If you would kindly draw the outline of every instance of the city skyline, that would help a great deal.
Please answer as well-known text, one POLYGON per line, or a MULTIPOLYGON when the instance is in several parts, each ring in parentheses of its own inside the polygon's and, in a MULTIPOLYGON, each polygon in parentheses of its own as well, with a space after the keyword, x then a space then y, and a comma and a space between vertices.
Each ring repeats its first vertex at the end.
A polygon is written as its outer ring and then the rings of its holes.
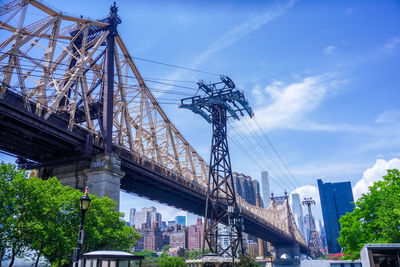
MULTIPOLYGON (((156 60, 228 75, 244 90, 254 108, 256 117, 298 182, 291 185, 289 176, 280 173, 266 157, 266 162, 271 165, 271 169, 258 167, 230 141, 233 170, 248 175, 261 182, 260 172, 264 170, 271 171, 271 191, 277 194, 283 194, 283 186, 289 193, 298 192, 301 198, 308 196, 314 197, 320 210, 316 179, 321 178, 329 182, 351 181, 355 200, 389 168, 400 168, 399 151, 400 145, 398 124, 400 115, 397 105, 398 93, 396 87, 400 82, 396 71, 399 67, 400 47, 399 21, 395 20, 400 8, 396 1, 388 1, 383 5, 376 1, 338 3, 333 1, 321 5, 314 1, 274 1, 268 4, 257 1, 247 7, 239 3, 227 5, 230 15, 217 10, 222 4, 207 2, 200 6, 194 3, 179 4, 173 1, 163 10, 155 4, 119 1, 120 13, 123 22, 118 28, 133 55, 156 60), (204 25, 218 23, 220 29, 210 29, 204 25), (322 22, 318 25, 312 23, 318 19, 322 22), (223 15, 228 17, 224 20, 218 19, 223 15), (207 18, 200 11, 207 11, 207 18), (131 16, 132 10, 139 11, 131 16), (208 41, 203 43, 204 35, 208 41)), ((174 105, 164 105, 167 114, 204 159, 208 159, 211 129, 208 124, 186 111, 178 110, 174 105)), ((138 67, 144 76, 196 81, 202 79, 214 81, 217 77, 165 68, 138 61, 138 67)), ((128 222, 130 208, 138 209, 148 206, 155 206, 167 220, 186 213, 185 212, 121 192, 121 208, 128 222)), ((110 2, 95 4, 89 1, 76 6, 77 0, 70 3, 55 2, 51 4, 56 8, 76 15, 81 13, 96 19, 107 15, 110 2)), ((249 140, 251 147, 257 148, 257 144, 241 126, 234 124, 249 140)), ((12 158, 2 155, 1 159, 10 162, 12 158)), ((321 212, 316 211, 316 220, 321 212)))

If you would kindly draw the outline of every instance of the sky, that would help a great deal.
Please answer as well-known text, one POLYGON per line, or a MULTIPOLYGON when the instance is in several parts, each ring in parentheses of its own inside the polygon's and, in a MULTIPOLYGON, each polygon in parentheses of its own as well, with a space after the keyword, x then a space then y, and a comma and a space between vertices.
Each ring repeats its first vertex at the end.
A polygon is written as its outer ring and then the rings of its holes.
MULTIPOLYGON (((275 195, 283 194, 284 190, 300 193, 301 197, 313 197, 318 205, 313 209, 318 220, 321 216, 317 186, 317 178, 327 182, 351 181, 356 199, 384 174, 387 168, 400 168, 400 109, 398 104, 400 93, 400 1, 304 1, 120 1, 117 2, 122 23, 117 27, 132 56, 229 76, 234 81, 237 87, 245 93, 255 113, 254 119, 243 118, 229 123, 229 144, 233 171, 244 173, 260 181, 261 171, 268 170, 271 175, 271 187, 275 195)), ((173 105, 161 104, 169 118, 204 159, 209 160, 211 136, 211 125, 197 115, 173 105)), ((196 81, 219 82, 219 76, 169 67, 136 59, 136 64, 142 76, 173 80, 175 84, 196 88, 196 81)), ((93 19, 106 17, 111 1, 71 1, 52 1, 50 6, 71 15, 89 17, 93 19)), ((121 192, 121 210, 128 216, 130 207, 138 209, 152 205, 162 213, 165 221, 185 212, 121 192)), ((178 103, 180 96, 156 93, 156 97, 178 103)), ((193 91, 163 84, 162 88, 188 93, 193 91)), ((13 161, 8 156, 0 155, 4 161, 13 161)))

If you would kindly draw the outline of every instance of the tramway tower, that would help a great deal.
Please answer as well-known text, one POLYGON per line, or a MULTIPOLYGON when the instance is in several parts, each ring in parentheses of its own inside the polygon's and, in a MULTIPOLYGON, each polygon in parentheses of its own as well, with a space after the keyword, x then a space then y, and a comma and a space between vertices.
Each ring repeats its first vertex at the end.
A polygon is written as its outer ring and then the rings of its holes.
POLYGON ((232 176, 232 171, 227 139, 227 122, 228 118, 239 119, 239 114, 244 117, 244 111, 252 118, 253 112, 244 96, 243 92, 238 90, 232 80, 226 76, 220 76, 221 82, 206 84, 202 81, 198 82, 200 95, 187 98, 181 100, 180 108, 186 108, 201 116, 212 125, 212 141, 209 171, 207 196, 205 212, 205 217, 204 232, 202 246, 203 253, 207 244, 212 253, 221 255, 226 253, 234 259, 239 254, 244 252, 242 237, 243 224, 236 198, 236 194, 232 176), (218 238, 228 235, 231 243, 226 247, 221 247, 218 243, 218 238), (227 234, 223 233, 218 233, 218 224, 222 223, 227 224, 229 230, 227 234))

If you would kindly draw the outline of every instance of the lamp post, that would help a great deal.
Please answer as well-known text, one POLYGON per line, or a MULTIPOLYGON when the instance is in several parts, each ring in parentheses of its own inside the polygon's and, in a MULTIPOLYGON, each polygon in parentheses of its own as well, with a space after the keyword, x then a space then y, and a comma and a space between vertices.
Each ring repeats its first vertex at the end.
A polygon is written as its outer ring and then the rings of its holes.
POLYGON ((84 218, 87 210, 88 210, 91 200, 88 194, 88 187, 86 187, 84 195, 80 198, 81 221, 80 226, 80 231, 79 231, 77 247, 74 249, 73 258, 73 267, 77 267, 79 262, 79 258, 80 250, 83 244, 84 234, 83 226, 84 222, 84 218))

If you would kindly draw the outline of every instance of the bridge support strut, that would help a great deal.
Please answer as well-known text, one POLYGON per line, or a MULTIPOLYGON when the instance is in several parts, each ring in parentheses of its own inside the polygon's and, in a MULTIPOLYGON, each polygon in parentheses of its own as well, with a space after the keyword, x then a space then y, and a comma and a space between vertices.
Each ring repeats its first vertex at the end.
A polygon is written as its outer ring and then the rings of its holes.
POLYGON ((106 154, 102 155, 96 155, 89 161, 80 161, 69 165, 57 166, 50 168, 43 168, 40 170, 39 177, 49 177, 56 176, 61 183, 65 186, 68 186, 79 189, 83 191, 87 185, 90 193, 96 195, 100 198, 107 196, 118 203, 117 210, 119 209, 120 193, 120 180, 124 177, 125 173, 121 171, 120 167, 121 163, 119 157, 113 154, 109 155, 106 154))

